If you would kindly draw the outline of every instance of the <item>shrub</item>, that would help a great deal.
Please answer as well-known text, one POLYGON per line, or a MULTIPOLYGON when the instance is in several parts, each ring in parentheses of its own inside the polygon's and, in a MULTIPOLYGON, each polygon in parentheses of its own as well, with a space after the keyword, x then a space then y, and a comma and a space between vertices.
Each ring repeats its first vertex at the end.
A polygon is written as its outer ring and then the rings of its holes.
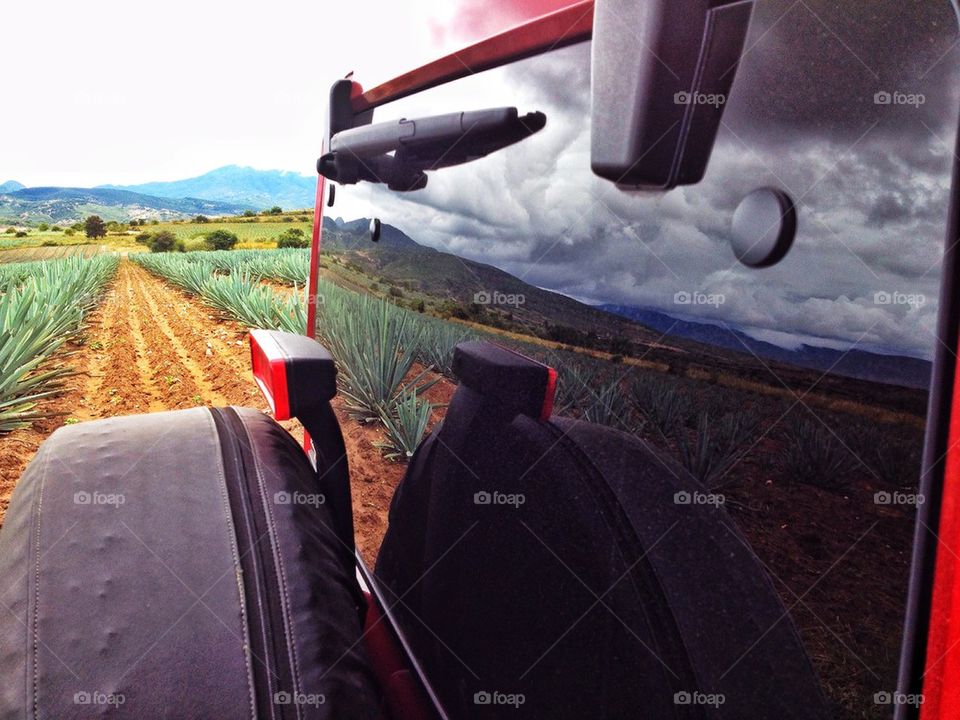
POLYGON ((309 241, 302 229, 296 228, 289 228, 278 236, 277 243, 277 248, 305 248, 309 246, 309 241))
POLYGON ((64 232, 66 236, 71 236, 75 235, 75 231, 72 227, 68 227, 64 232))
POLYGON ((46 247, 50 247, 57 246, 60 244, 57 241, 53 240, 45 240, 42 244, 42 246, 46 247))
POLYGON ((18 231, 15 233, 15 237, 20 238, 27 237, 28 233, 25 231, 18 231))
POLYGON ((389 290, 389 296, 397 298, 402 298, 404 295, 403 291, 399 287, 391 286, 389 290))
POLYGON ((274 206, 264 213, 271 215, 281 215, 283 211, 280 206, 274 206))
POLYGON ((139 244, 145 245, 149 246, 152 236, 153 237, 151 233, 144 232, 138 234, 134 240, 139 244))
POLYGON ((61 226, 54 225, 49 228, 51 232, 61 232, 62 230, 61 226))
POLYGON ((102 219, 99 216, 93 215, 87 218, 83 226, 86 236, 91 239, 95 239, 106 236, 107 232, 107 227, 102 219))
POLYGON ((45 223, 40 223, 37 229, 41 232, 45 232, 49 230, 50 228, 49 224, 45 223))
POLYGON ((154 253, 170 252, 177 251, 182 252, 184 248, 183 242, 177 239, 175 235, 169 231, 161 231, 151 235, 148 243, 150 251, 154 253))
POLYGON ((15 234, 17 231, 15 227, 8 227, 5 231, 6 234, 15 234))
POLYGON ((208 248, 214 250, 230 250, 238 243, 238 237, 233 233, 221 229, 208 234, 205 238, 205 243, 208 248))
POLYGON ((243 217, 251 218, 256 216, 256 213, 252 210, 245 210, 243 213, 243 217))
POLYGON ((193 222, 199 224, 209 223, 209 218, 203 215, 198 215, 194 218, 193 222))

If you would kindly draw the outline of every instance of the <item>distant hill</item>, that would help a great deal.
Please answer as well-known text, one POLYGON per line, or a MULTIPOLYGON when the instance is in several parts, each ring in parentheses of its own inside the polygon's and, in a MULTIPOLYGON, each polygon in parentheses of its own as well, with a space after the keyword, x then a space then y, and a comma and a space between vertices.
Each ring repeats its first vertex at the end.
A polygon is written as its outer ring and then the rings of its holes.
POLYGON ((14 180, 10 180, 0 184, 0 194, 5 193, 14 192, 18 190, 24 189, 26 186, 14 180))
POLYGON ((201 214, 213 215, 236 214, 250 207, 192 198, 163 198, 121 190, 101 188, 87 189, 83 188, 39 187, 0 193, 0 222, 51 222, 78 221, 91 214, 98 214, 106 220, 124 221, 134 218, 166 220, 201 214))
POLYGON ((498 268, 423 246, 394 226, 383 224, 379 243, 369 241, 367 218, 348 221, 324 217, 323 248, 343 254, 365 272, 388 283, 410 287, 429 296, 448 299, 458 304, 469 304, 484 293, 519 296, 524 300, 515 306, 499 306, 500 310, 509 312, 512 320, 538 335, 549 325, 562 325, 603 337, 625 337, 646 348, 643 353, 645 359, 669 364, 708 367, 720 371, 730 368, 739 374, 748 373, 762 383, 770 380, 770 367, 791 386, 810 387, 812 371, 826 372, 854 379, 838 382, 825 378, 818 383, 822 391, 830 386, 832 392, 873 392, 850 384, 858 380, 897 385, 907 388, 926 388, 932 364, 924 360, 855 350, 844 355, 843 351, 807 346, 793 351, 751 338, 743 332, 690 320, 678 319, 658 310, 618 305, 591 306, 564 295, 533 286, 498 268))
POLYGON ((714 324, 677 318, 654 309, 620 305, 606 304, 598 308, 636 321, 661 333, 739 352, 750 352, 762 358, 821 371, 869 381, 890 383, 913 388, 928 388, 932 364, 925 360, 903 356, 878 354, 855 349, 848 351, 804 345, 794 350, 754 339, 738 329, 722 327, 714 324))
POLYGON ((369 219, 346 221, 324 217, 323 244, 324 249, 344 252, 368 274, 382 277, 392 282, 408 283, 419 291, 434 297, 448 299, 459 304, 469 304, 485 296, 495 298, 494 308, 510 313, 513 320, 542 331, 547 323, 559 324, 608 337, 623 336, 641 344, 657 339, 652 331, 624 318, 604 312, 562 294, 535 287, 498 268, 420 245, 396 227, 383 223, 379 243, 373 244, 368 237, 369 219), (510 305, 511 297, 522 302, 510 305))
POLYGON ((121 189, 164 198, 197 198, 234 204, 259 210, 277 206, 287 209, 294 209, 314 207, 317 177, 304 176, 294 172, 274 170, 262 170, 234 165, 229 165, 189 179, 124 186, 107 185, 102 188, 121 189))

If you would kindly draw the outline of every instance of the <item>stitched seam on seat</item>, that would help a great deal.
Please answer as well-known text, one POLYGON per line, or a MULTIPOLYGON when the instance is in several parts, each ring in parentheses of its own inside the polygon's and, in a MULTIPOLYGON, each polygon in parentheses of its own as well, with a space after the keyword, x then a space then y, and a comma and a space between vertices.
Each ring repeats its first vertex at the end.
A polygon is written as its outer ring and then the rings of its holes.
MULTIPOLYGON (((258 484, 261 490, 261 500, 264 504, 265 514, 268 520, 271 540, 271 550, 275 556, 277 567, 281 601, 284 621, 284 633, 291 658, 291 673, 294 684, 294 696, 299 695, 302 691, 301 673, 296 645, 293 639, 293 626, 291 617, 289 595, 287 586, 286 571, 279 548, 275 519, 271 506, 267 498, 267 490, 264 480, 260 459, 251 441, 250 450, 254 461, 258 484)), ((293 704, 298 718, 302 716, 299 702, 293 704)))
MULTIPOLYGON (((255 696, 251 662, 249 655, 250 645, 247 611, 243 589, 244 578, 241 570, 240 561, 236 538, 236 529, 230 507, 226 483, 225 472, 221 455, 216 453, 216 463, 219 485, 234 566, 235 584, 237 590, 241 617, 241 626, 244 642, 243 655, 247 673, 248 696, 251 720, 256 719, 255 696)), ((205 415, 205 421, 212 430, 215 437, 221 442, 218 431, 210 410, 205 415)))
POLYGON ((39 687, 38 680, 39 630, 38 626, 39 620, 40 587, 39 583, 40 575, 41 546, 40 537, 43 495, 49 462, 50 453, 45 451, 43 462, 35 516, 36 528, 34 535, 35 543, 34 604, 34 615, 32 620, 33 636, 33 709, 35 718, 39 717, 39 687))

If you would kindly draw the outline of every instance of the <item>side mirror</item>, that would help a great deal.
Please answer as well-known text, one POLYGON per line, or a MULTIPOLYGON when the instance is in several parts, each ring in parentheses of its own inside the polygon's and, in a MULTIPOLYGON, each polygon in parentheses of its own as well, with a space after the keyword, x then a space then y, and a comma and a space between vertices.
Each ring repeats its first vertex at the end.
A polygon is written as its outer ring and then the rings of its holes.
POLYGON ((626 189, 668 189, 702 180, 744 46, 754 0, 596 0, 592 50, 592 171, 626 189))
POLYGON ((427 185, 427 171, 458 165, 483 157, 525 139, 543 128, 546 122, 545 114, 536 112, 520 116, 516 108, 510 107, 461 112, 416 119, 404 119, 372 124, 372 110, 356 116, 352 114, 351 95, 354 83, 341 79, 332 88, 330 98, 330 126, 326 147, 329 151, 316 162, 319 174, 342 185, 366 181, 386 184, 391 190, 406 192, 421 189, 427 185))

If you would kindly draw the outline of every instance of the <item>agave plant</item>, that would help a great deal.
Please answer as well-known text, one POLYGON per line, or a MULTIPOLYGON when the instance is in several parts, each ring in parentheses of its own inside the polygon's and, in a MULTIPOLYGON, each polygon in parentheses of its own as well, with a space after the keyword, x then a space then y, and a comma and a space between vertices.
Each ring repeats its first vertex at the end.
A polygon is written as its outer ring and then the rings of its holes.
POLYGON ((31 421, 46 415, 36 410, 36 401, 60 392, 62 379, 72 372, 64 364, 49 365, 50 357, 81 329, 86 312, 98 301, 100 290, 116 269, 117 257, 101 256, 89 259, 77 258, 30 263, 30 276, 6 274, 0 295, 0 432, 28 426, 31 421))
POLYGON ((602 386, 596 393, 591 393, 592 402, 587 403, 583 410, 583 418, 587 421, 623 430, 630 430, 631 405, 624 393, 619 380, 614 380, 602 386))
POLYGON ((418 335, 409 333, 408 326, 410 315, 390 304, 367 296, 357 296, 348 309, 341 304, 338 313, 329 307, 324 307, 324 318, 328 324, 323 333, 332 353, 339 363, 342 392, 347 399, 350 412, 357 419, 368 421, 380 418, 384 411, 389 412, 399 396, 415 388, 421 392, 435 383, 436 379, 426 380, 429 371, 425 369, 408 379, 417 356, 418 335))
POLYGON ((679 429, 684 428, 691 411, 689 397, 682 393, 675 382, 661 377, 654 378, 645 376, 637 376, 630 387, 630 397, 636 411, 641 416, 651 425, 663 439, 675 437, 679 429))
POLYGON ((801 418, 789 423, 784 441, 785 445, 780 458, 790 480, 831 490, 843 490, 849 483, 849 474, 854 464, 853 457, 836 436, 819 421, 801 418))
POLYGON ((385 441, 376 444, 388 459, 409 459, 419 445, 427 428, 433 407, 429 402, 418 398, 416 390, 412 390, 398 398, 391 411, 380 410, 380 419, 384 426, 386 434, 385 441))
POLYGON ((692 438, 684 426, 679 426, 673 434, 680 456, 681 464, 700 482, 709 487, 724 476, 742 456, 745 445, 756 429, 756 423, 742 413, 736 412, 726 414, 717 421, 712 421, 709 413, 701 412, 698 416, 696 429, 692 438))

